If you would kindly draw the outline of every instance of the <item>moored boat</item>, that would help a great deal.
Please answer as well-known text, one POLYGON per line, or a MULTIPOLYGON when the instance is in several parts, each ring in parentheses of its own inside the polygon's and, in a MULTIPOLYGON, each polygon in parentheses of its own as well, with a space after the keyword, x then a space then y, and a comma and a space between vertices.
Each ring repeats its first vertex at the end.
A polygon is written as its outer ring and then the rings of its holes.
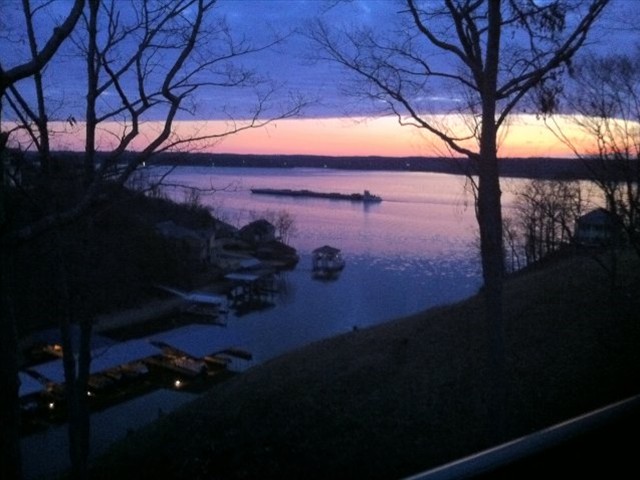
POLYGON ((345 266, 345 261, 341 254, 340 250, 334 247, 327 245, 325 245, 316 249, 312 253, 312 268, 314 272, 325 272, 325 273, 341 271, 345 266))

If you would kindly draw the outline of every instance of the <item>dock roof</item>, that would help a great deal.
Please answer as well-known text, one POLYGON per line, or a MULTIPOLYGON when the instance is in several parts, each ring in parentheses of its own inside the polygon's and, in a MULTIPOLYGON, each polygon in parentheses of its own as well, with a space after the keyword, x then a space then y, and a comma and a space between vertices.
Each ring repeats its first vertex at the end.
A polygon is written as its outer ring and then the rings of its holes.
POLYGON ((240 346, 237 337, 229 331, 218 326, 194 324, 181 327, 164 332, 148 337, 150 342, 162 343, 196 358, 200 358, 210 355, 222 352, 230 348, 240 346))
MULTIPOLYGON (((90 374, 96 374, 125 364, 130 363, 149 357, 160 354, 160 350, 147 340, 141 339, 117 343, 108 347, 97 349, 92 351, 92 357, 90 369, 90 374)), ((36 372, 51 381, 57 383, 63 383, 65 380, 63 362, 61 358, 47 363, 30 367, 29 370, 36 372)))
POLYGON ((224 276, 226 279, 231 280, 245 282, 254 282, 260 279, 263 275, 245 273, 235 272, 234 273, 230 273, 224 276))
POLYGON ((314 249, 312 253, 315 255, 319 254, 324 255, 336 255, 340 253, 340 249, 328 245, 324 245, 324 246, 314 249))
POLYGON ((20 398, 45 390, 45 385, 26 373, 22 372, 19 372, 20 387, 19 388, 19 396, 20 398))

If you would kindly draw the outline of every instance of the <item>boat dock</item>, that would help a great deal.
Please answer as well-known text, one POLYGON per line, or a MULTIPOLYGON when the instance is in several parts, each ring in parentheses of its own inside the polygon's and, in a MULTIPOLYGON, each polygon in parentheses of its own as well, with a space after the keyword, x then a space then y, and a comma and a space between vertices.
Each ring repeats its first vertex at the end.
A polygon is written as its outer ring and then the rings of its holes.
POLYGON ((273 296, 276 291, 274 284, 273 272, 268 271, 266 272, 244 273, 238 272, 227 274, 224 279, 231 281, 233 284, 228 294, 229 300, 229 306, 237 310, 244 310, 273 304, 273 296))

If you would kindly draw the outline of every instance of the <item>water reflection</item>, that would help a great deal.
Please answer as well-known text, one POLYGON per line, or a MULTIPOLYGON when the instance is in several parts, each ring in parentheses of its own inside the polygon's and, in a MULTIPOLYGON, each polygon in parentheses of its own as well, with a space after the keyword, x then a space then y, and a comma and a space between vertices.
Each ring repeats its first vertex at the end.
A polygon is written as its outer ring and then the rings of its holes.
POLYGON ((475 292, 480 284, 480 270, 475 247, 476 223, 473 208, 468 208, 472 200, 465 191, 466 179, 460 176, 415 172, 344 171, 323 169, 188 168, 177 168, 172 174, 172 182, 202 187, 236 185, 235 189, 221 190, 201 200, 225 220, 239 227, 267 211, 285 211, 294 218, 297 233, 290 241, 302 257, 295 270, 278 276, 276 292, 263 309, 237 309, 229 322, 229 328, 238 329, 259 362, 315 340, 351 329, 353 325, 368 326, 444 303, 458 300, 475 292), (335 192, 347 194, 367 190, 382 197, 382 202, 373 204, 337 200, 252 194, 250 188, 267 188, 335 192), (324 245, 330 245, 340 250, 346 261, 346 267, 337 275, 325 275, 325 281, 318 281, 311 264, 312 251, 324 245))
POLYGON ((202 200, 234 224, 242 225, 256 212, 285 210, 294 216, 300 234, 293 241, 295 247, 309 252, 325 243, 333 243, 344 251, 358 252, 363 250, 376 252, 380 249, 410 252, 428 253, 433 246, 433 234, 449 239, 469 238, 475 227, 474 209, 468 207, 472 199, 464 192, 465 177, 421 172, 366 172, 317 169, 248 169, 226 168, 181 168, 172 174, 174 181, 203 187, 232 184, 239 185, 236 191, 220 191, 202 200), (283 188, 346 193, 360 192, 366 189, 383 198, 383 202, 372 204, 321 199, 252 195, 249 189, 254 188, 283 188))

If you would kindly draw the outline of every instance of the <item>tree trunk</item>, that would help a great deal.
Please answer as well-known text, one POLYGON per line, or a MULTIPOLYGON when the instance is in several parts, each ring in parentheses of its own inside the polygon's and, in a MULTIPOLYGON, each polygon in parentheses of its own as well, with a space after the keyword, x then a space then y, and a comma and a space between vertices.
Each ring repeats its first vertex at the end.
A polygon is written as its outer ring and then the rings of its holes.
POLYGON ((71 464, 71 479, 76 480, 83 480, 88 478, 88 460, 90 444, 90 414, 87 399, 87 382, 90 358, 89 353, 91 328, 89 322, 82 322, 80 333, 80 344, 77 352, 73 350, 71 328, 71 324, 66 319, 61 322, 61 331, 63 339, 63 357, 65 373, 65 390, 67 399, 68 421, 69 453, 71 464))
POLYGON ((97 33, 97 24, 99 0, 89 0, 89 10, 87 59, 87 77, 86 116, 86 130, 84 166, 85 176, 85 182, 88 186, 94 179, 95 173, 96 127, 97 123, 96 116, 96 104, 98 84, 97 47, 96 43, 97 33))
POLYGON ((491 376, 494 380, 492 387, 493 397, 490 401, 492 430, 495 436, 494 441, 501 441, 505 428, 505 420, 503 412, 506 401, 506 364, 503 325, 503 291, 504 269, 502 226, 501 195, 497 149, 496 94, 500 41, 501 16, 499 0, 489 0, 489 30, 484 74, 481 85, 482 99, 482 119, 480 145, 478 191, 478 220, 480 233, 481 255, 484 285, 485 312, 489 338, 491 376))
POLYGON ((496 152, 482 147, 483 154, 480 164, 478 200, 478 220, 480 233, 481 255, 484 285, 483 290, 487 328, 489 339, 491 378, 494 378, 492 408, 496 410, 492 414, 495 430, 496 440, 500 442, 504 427, 504 420, 502 412, 506 399, 506 366, 503 318, 503 294, 504 264, 502 242, 502 220, 500 199, 501 195, 498 174, 497 176, 498 162, 496 152))
POLYGON ((65 377, 65 391, 67 402, 69 453, 71 465, 71 479, 76 480, 83 480, 88 478, 88 462, 90 435, 90 415, 87 397, 87 389, 90 366, 90 347, 91 325, 90 321, 81 321, 80 326, 79 345, 74 345, 72 329, 73 323, 73 307, 65 261, 59 231, 55 237, 58 260, 58 283, 60 290, 61 304, 63 308, 60 319, 60 328, 63 350, 63 361, 65 377))
POLYGON ((18 372, 18 344, 15 320, 12 309, 8 288, 7 273, 10 269, 7 264, 9 260, 4 246, 0 251, 0 406, 0 479, 21 479, 20 421, 19 385, 18 372))

